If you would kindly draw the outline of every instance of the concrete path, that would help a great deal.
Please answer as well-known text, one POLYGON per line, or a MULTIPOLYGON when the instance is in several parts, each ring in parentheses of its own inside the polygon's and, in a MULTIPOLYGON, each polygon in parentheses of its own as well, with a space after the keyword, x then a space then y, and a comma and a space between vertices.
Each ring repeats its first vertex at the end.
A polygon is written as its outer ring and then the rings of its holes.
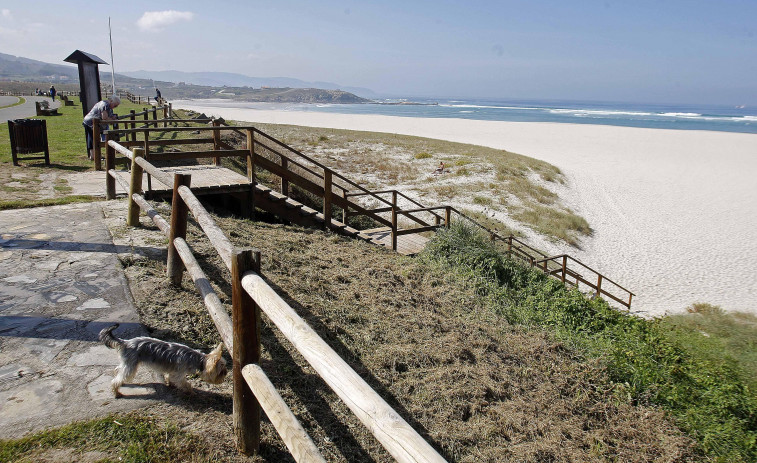
MULTIPOLYGON (((52 103, 49 97, 29 96, 24 96, 25 103, 16 106, 0 109, 0 120, 5 125, 5 121, 24 118, 36 117, 35 101, 49 101, 51 108, 59 108, 61 103, 59 99, 57 99, 52 103)), ((17 97, 11 97, 14 99, 4 104, 0 101, 0 106, 4 106, 6 104, 11 104, 17 101, 17 97)), ((7 126, 5 130, 7 131, 7 126)))
POLYGON ((116 322, 122 323, 116 334, 127 338, 143 334, 128 286, 116 255, 120 250, 113 242, 104 222, 102 208, 109 203, 82 203, 70 205, 20 210, 0 211, 0 438, 18 437, 28 432, 122 410, 145 406, 160 395, 151 375, 143 370, 135 380, 142 384, 154 383, 145 387, 124 387, 121 391, 130 398, 113 400, 109 387, 118 358, 117 353, 96 341, 99 330, 116 322))

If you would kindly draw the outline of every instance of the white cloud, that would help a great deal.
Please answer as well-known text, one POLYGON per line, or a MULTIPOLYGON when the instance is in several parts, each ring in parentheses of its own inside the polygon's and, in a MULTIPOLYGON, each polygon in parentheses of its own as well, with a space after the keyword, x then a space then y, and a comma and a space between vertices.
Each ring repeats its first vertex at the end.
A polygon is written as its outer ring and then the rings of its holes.
POLYGON ((142 30, 147 31, 155 31, 160 30, 164 27, 181 21, 190 21, 194 18, 194 13, 171 10, 165 11, 151 11, 145 12, 137 22, 138 27, 142 30))
POLYGON ((11 11, 8 9, 2 9, 1 11, 0 9, 0 14, 1 14, 3 18, 12 19, 11 11))

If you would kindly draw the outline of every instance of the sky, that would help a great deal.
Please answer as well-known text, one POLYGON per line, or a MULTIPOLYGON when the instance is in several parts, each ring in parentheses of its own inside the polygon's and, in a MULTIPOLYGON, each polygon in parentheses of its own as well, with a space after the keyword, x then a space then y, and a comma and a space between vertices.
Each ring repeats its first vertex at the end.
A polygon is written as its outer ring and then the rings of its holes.
POLYGON ((303 80, 333 82, 344 86, 368 88, 382 95, 475 98, 614 101, 618 102, 757 105, 757 0, 608 0, 394 1, 321 0, 231 1, 139 1, 120 2, 0 0, 0 52, 63 65, 62 60, 77 48, 109 61, 108 16, 112 22, 115 72, 145 70, 216 71, 239 73, 256 77, 291 77, 303 80))

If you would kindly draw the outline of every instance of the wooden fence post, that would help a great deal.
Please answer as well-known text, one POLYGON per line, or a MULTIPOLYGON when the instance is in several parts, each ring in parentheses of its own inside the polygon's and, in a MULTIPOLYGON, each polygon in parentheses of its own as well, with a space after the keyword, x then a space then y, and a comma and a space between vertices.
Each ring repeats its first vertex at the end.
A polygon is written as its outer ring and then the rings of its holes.
MULTIPOLYGON (((597 286, 596 291, 596 296, 599 297, 601 296, 601 289, 603 277, 601 274, 598 274, 597 286)), ((629 299, 629 305, 630 303, 630 297, 629 299)))
MULTIPOLYGON (((216 129, 212 131, 213 145, 214 145, 213 150, 216 151, 221 149, 220 142, 220 131, 216 129)), ((213 164, 218 167, 221 163, 221 157, 214 157, 213 164)), ((211 125, 215 128, 220 127, 220 122, 214 118, 211 125)))
POLYGON ((140 208, 134 200, 132 195, 142 193, 142 178, 143 168, 136 162, 137 158, 144 156, 142 148, 135 148, 133 152, 131 174, 131 179, 129 193, 129 201, 127 221, 128 226, 139 226, 139 218, 140 208))
MULTIPOLYGON (((135 110, 130 110, 130 118, 131 122, 130 126, 131 130, 136 128, 135 119, 136 121, 135 110)), ((132 132, 130 137, 132 142, 137 140, 137 136, 136 132, 132 132)))
POLYGON ((97 118, 92 119, 93 137, 93 155, 95 166, 96 171, 102 170, 100 145, 101 129, 100 125, 101 119, 97 118))
POLYGON ((110 136, 106 137, 106 199, 110 200, 115 199, 116 195, 116 182, 115 178, 110 175, 110 171, 115 169, 115 149, 108 144, 110 136))
POLYGON ((174 245, 175 238, 186 238, 188 210, 188 208, 178 191, 180 186, 185 186, 189 187, 191 183, 191 175, 178 173, 174 175, 172 206, 170 221, 170 228, 168 248, 167 267, 167 275, 173 285, 180 286, 183 274, 184 266, 182 261, 174 245))
POLYGON ((260 405, 244 379, 241 369, 248 364, 260 362, 260 309, 242 286, 242 277, 246 272, 251 270, 260 274, 260 252, 255 250, 246 250, 234 249, 232 257, 231 278, 232 290, 233 358, 233 426, 239 451, 249 456, 258 451, 260 440, 260 405))
POLYGON ((152 108, 152 118, 154 122, 153 126, 157 128, 158 127, 157 118, 157 110, 158 112, 157 106, 153 105, 152 108))
MULTIPOLYGON (((289 197, 289 181, 285 176, 281 176, 281 194, 289 197)), ((281 156, 281 166, 284 171, 288 171, 288 158, 281 156)))
MULTIPOLYGON (((172 103, 169 103, 168 106, 168 114, 170 118, 173 118, 172 103)), ((177 126, 179 124, 175 122, 174 121, 173 126, 177 126)))
POLYGON ((392 194, 392 203, 391 236, 391 240, 392 250, 395 251, 397 250, 397 221, 397 191, 393 189, 392 194))
POLYGON ((247 157, 247 174, 249 182, 253 185, 255 184, 255 173, 254 164, 255 158, 254 137, 254 133, 253 129, 247 129, 247 141, 249 153, 247 157))
POLYGON ((163 126, 164 128, 168 126, 167 120, 168 116, 167 117, 168 106, 164 104, 163 107, 163 126))
POLYGON ((451 206, 446 206, 445 213, 445 224, 446 228, 450 228, 451 224, 451 206))
POLYGON ((566 275, 567 259, 567 255, 563 255, 562 260, 562 283, 565 284, 566 280, 566 275))
POLYGON ((331 170, 325 169, 324 172, 324 201, 323 208, 324 222, 324 226, 327 230, 331 228, 332 216, 332 174, 331 170))

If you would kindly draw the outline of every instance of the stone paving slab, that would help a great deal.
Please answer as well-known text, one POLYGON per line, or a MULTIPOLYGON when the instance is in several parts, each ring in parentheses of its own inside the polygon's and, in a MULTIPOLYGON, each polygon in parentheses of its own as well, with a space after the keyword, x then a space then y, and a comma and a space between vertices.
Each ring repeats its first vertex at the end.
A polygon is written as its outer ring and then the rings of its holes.
POLYGON ((163 399, 167 392, 148 371, 142 370, 135 380, 136 386, 125 386, 122 390, 127 399, 112 399, 109 387, 118 358, 116 351, 106 348, 96 339, 99 331, 115 322, 122 324, 115 334, 127 338, 145 334, 144 328, 140 325, 128 285, 116 253, 130 251, 114 244, 102 217, 105 203, 80 203, 70 205, 18 210, 0 211, 0 438, 17 437, 39 429, 144 406, 163 399))

